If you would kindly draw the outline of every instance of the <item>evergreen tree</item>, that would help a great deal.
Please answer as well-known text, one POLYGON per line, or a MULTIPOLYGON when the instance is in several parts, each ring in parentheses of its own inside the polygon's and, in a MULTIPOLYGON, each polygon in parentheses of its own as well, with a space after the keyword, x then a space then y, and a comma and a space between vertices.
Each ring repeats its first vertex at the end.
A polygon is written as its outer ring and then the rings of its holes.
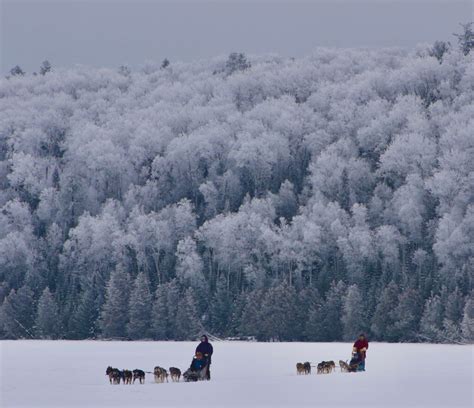
POLYGON ((183 301, 179 303, 176 319, 176 332, 173 337, 178 340, 191 340, 197 338, 201 330, 201 324, 198 315, 197 306, 192 289, 188 288, 185 293, 183 301))
POLYGON ((128 273, 123 268, 119 266, 112 272, 106 288, 106 298, 101 312, 100 321, 101 332, 104 337, 121 338, 127 335, 128 312, 130 292, 130 281, 128 273))
MULTIPOLYGON (((322 299, 317 289, 313 287, 307 287, 309 288, 304 288, 299 292, 298 301, 298 314, 296 320, 299 324, 298 332, 302 340, 310 340, 307 333, 312 332, 309 326, 310 321, 312 316, 314 317, 315 312, 320 308, 322 303, 322 299)), ((311 324, 314 324, 314 321, 311 321, 311 324)))
POLYGON ((153 338, 157 340, 164 340, 168 339, 169 332, 168 331, 169 324, 168 309, 167 284, 162 284, 157 287, 155 295, 155 299, 153 303, 152 316, 152 322, 153 338))
POLYGON ((245 305, 247 295, 244 293, 239 293, 236 297, 233 303, 232 308, 232 315, 230 319, 230 323, 228 329, 230 336, 236 337, 240 337, 242 335, 241 330, 240 324, 241 326, 242 317, 245 305))
POLYGON ((245 300, 245 305, 243 309, 241 317, 239 330, 242 335, 247 336, 251 336, 255 337, 260 340, 262 340, 262 332, 260 316, 260 311, 262 302, 263 294, 261 290, 254 290, 246 295, 245 300))
POLYGON ((343 311, 343 304, 346 293, 346 286, 341 280, 337 283, 333 282, 327 294, 325 299, 320 308, 314 309, 310 315, 310 334, 312 339, 327 341, 332 341, 341 340, 343 333, 342 317, 343 311))
POLYGON ((24 76, 25 74, 25 73, 18 64, 10 70, 10 74, 13 76, 24 76))
POLYGON ((419 328, 419 323, 422 310, 422 301, 418 291, 411 288, 409 288, 404 290, 399 294, 397 303, 393 310, 393 316, 395 320, 395 324, 393 328, 395 332, 395 338, 399 341, 416 341, 419 328))
POLYGON ((179 304, 181 304, 183 300, 180 292, 180 288, 178 283, 176 279, 175 279, 167 283, 166 303, 167 317, 167 338, 171 339, 175 339, 178 331, 177 325, 179 304))
POLYGON ((394 327, 396 320, 393 310, 398 301, 399 291, 398 285, 392 281, 388 285, 382 292, 376 307, 371 324, 371 330, 374 334, 377 340, 393 341, 397 340, 396 334, 394 327))
POLYGON ((420 322, 420 336, 423 340, 432 342, 436 342, 441 340, 442 334, 441 336, 443 325, 443 318, 444 310, 441 299, 439 295, 432 295, 425 303, 423 313, 420 322))
POLYGON ((100 308, 96 289, 94 284, 87 287, 82 293, 77 308, 73 311, 70 324, 71 337, 77 339, 95 338, 97 336, 98 330, 96 323, 99 316, 99 310, 100 308))
POLYGON ((166 58, 162 61, 161 65, 161 69, 165 69, 166 68, 170 65, 170 61, 166 58))
POLYGON ((251 66, 250 62, 246 58, 245 54, 233 52, 229 56, 227 61, 226 62, 226 73, 227 75, 231 75, 236 72, 240 71, 244 71, 250 68, 251 66))
POLYGON ((40 71, 39 71, 41 75, 45 75, 46 73, 50 72, 52 68, 50 63, 48 60, 44 60, 46 61, 43 61, 40 67, 40 71))
POLYGON ((226 282, 224 278, 218 279, 216 291, 210 305, 210 312, 211 326, 214 333, 221 336, 228 336, 231 328, 230 326, 233 310, 233 300, 230 292, 227 288, 226 282))
POLYGON ((467 300, 464 309, 463 319, 461 323, 461 328, 463 341, 470 343, 474 343, 474 290, 467 300))
POLYGON ((130 297, 129 304, 129 321, 127 325, 127 332, 129 337, 133 339, 139 339, 148 338, 152 335, 151 324, 152 302, 152 297, 150 293, 148 280, 144 272, 140 272, 136 277, 130 297))
POLYGON ((357 285, 350 285, 344 300, 342 320, 343 328, 343 340, 350 341, 356 338, 361 332, 365 332, 367 329, 367 319, 363 299, 357 285))
POLYGON ((297 294, 295 288, 284 283, 269 289, 264 297, 259 315, 261 322, 261 331, 264 338, 270 340, 287 341, 294 340, 297 334, 296 331, 297 301, 297 294))
POLYGON ((458 342, 462 340, 461 323, 463 318, 464 312, 465 303, 464 298, 460 290, 456 287, 455 291, 449 294, 446 302, 445 309, 445 313, 443 323, 444 328, 443 335, 445 341, 454 342, 458 342))
POLYGON ((31 313, 34 311, 33 293, 28 287, 24 286, 16 291, 12 289, 8 296, 5 298, 1 308, 0 309, 0 326, 2 326, 6 337, 14 339, 25 338, 33 338, 33 327, 34 323, 33 318, 34 314, 31 313))
POLYGON ((55 300, 49 289, 50 288, 45 288, 39 300, 37 314, 35 322, 36 332, 39 337, 56 339, 60 334, 61 329, 59 317, 59 310, 55 300))
POLYGON ((463 53, 465 55, 469 54, 469 53, 474 47, 474 32, 472 28, 473 22, 470 22, 465 24, 461 24, 463 31, 461 34, 455 34, 453 35, 457 37, 460 49, 463 53))
POLYGON ((443 59, 444 54, 449 51, 450 47, 450 43, 449 42, 441 41, 435 41, 435 42, 432 47, 429 51, 430 56, 437 58, 437 60, 441 63, 443 59))
POLYGON ((344 168, 341 175, 341 179, 340 188, 338 196, 338 200, 342 208, 348 212, 349 212, 351 207, 350 192, 348 172, 347 168, 344 168))

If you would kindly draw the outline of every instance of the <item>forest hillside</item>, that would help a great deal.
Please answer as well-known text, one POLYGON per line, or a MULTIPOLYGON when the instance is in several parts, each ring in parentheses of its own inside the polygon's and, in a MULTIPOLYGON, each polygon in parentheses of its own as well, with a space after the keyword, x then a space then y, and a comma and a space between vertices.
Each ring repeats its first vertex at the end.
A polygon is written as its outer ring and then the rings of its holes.
POLYGON ((44 63, 38 74, 25 74, 18 66, 0 85, 0 338, 114 338, 191 339, 204 330, 220 337, 255 336, 258 340, 305 341, 351 340, 363 330, 372 340, 401 341, 461 342, 474 340, 473 266, 474 256, 474 52, 444 43, 410 49, 318 49, 304 58, 234 54, 205 61, 149 63, 138 69, 56 68, 44 63))

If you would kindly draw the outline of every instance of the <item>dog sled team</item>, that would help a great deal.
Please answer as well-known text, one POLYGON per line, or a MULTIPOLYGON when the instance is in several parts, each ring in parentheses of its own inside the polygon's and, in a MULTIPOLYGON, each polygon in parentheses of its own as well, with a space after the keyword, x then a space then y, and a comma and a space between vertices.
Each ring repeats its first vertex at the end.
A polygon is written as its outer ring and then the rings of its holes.
MULTIPOLYGON (((182 374, 180 369, 175 367, 170 367, 168 372, 165 368, 158 366, 155 367, 153 373, 155 382, 160 383, 169 382, 168 379, 170 377, 172 382, 179 382, 182 375, 185 382, 193 382, 203 380, 210 380, 210 373, 211 357, 213 353, 213 348, 206 335, 202 335, 200 344, 197 347, 193 359, 189 368, 182 374)), ((138 369, 132 370, 121 370, 109 366, 106 370, 106 374, 109 378, 110 384, 134 384, 137 379, 141 385, 145 383, 145 371, 138 369)))
MULTIPOLYGON (((213 348, 206 335, 202 335, 200 344, 197 347, 193 358, 189 368, 183 374, 179 368, 174 367, 170 367, 168 372, 165 368, 158 366, 155 367, 153 373, 155 382, 160 383, 168 382, 169 376, 173 382, 179 382, 182 376, 185 382, 192 382, 211 379, 210 373, 211 359, 213 352, 213 348)), ((365 371, 365 366, 366 354, 369 344, 364 334, 360 334, 353 346, 352 355, 350 362, 339 360, 339 367, 342 372, 354 372, 365 371)), ((131 370, 121 370, 109 366, 106 370, 106 374, 109 378, 110 384, 134 384, 137 379, 141 385, 145 383, 145 371, 139 369, 131 370)), ((336 370, 336 365, 334 361, 323 361, 317 364, 317 374, 328 374, 336 370)), ((297 375, 306 375, 311 374, 312 366, 310 362, 296 363, 297 375)))
MULTIPOLYGON (((356 372, 365 371, 365 366, 366 354, 369 344, 364 334, 360 334, 353 346, 352 355, 350 362, 339 360, 339 367, 342 372, 356 372)), ((336 365, 334 361, 323 361, 317 364, 317 374, 328 374, 336 370, 336 365)), ((311 369, 312 367, 310 362, 306 362, 304 363, 297 363, 296 366, 297 375, 306 375, 311 374, 311 369)))

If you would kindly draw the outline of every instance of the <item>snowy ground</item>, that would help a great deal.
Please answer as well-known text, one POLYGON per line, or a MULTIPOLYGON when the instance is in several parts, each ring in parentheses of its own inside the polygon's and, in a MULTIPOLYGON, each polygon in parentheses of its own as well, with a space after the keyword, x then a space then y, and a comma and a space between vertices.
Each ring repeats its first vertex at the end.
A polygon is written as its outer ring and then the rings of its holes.
POLYGON ((295 362, 348 359, 352 345, 340 343, 260 343, 222 342, 214 343, 215 351, 211 382, 154 384, 152 376, 148 374, 144 385, 110 385, 104 372, 108 364, 120 368, 139 368, 151 372, 155 365, 187 368, 196 343, 180 342, 6 341, 0 343, 0 407, 126 407, 298 407, 473 407, 473 346, 370 343, 366 373, 295 376, 295 362))

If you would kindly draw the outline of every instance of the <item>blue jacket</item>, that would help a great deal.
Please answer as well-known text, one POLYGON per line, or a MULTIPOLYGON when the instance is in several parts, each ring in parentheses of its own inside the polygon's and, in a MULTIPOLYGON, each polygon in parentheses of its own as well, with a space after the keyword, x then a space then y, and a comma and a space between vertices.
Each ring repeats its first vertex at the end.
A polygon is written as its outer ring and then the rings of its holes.
POLYGON ((197 358, 193 358, 190 368, 191 371, 199 371, 203 368, 204 368, 206 364, 206 360, 204 359, 198 360, 197 358))

